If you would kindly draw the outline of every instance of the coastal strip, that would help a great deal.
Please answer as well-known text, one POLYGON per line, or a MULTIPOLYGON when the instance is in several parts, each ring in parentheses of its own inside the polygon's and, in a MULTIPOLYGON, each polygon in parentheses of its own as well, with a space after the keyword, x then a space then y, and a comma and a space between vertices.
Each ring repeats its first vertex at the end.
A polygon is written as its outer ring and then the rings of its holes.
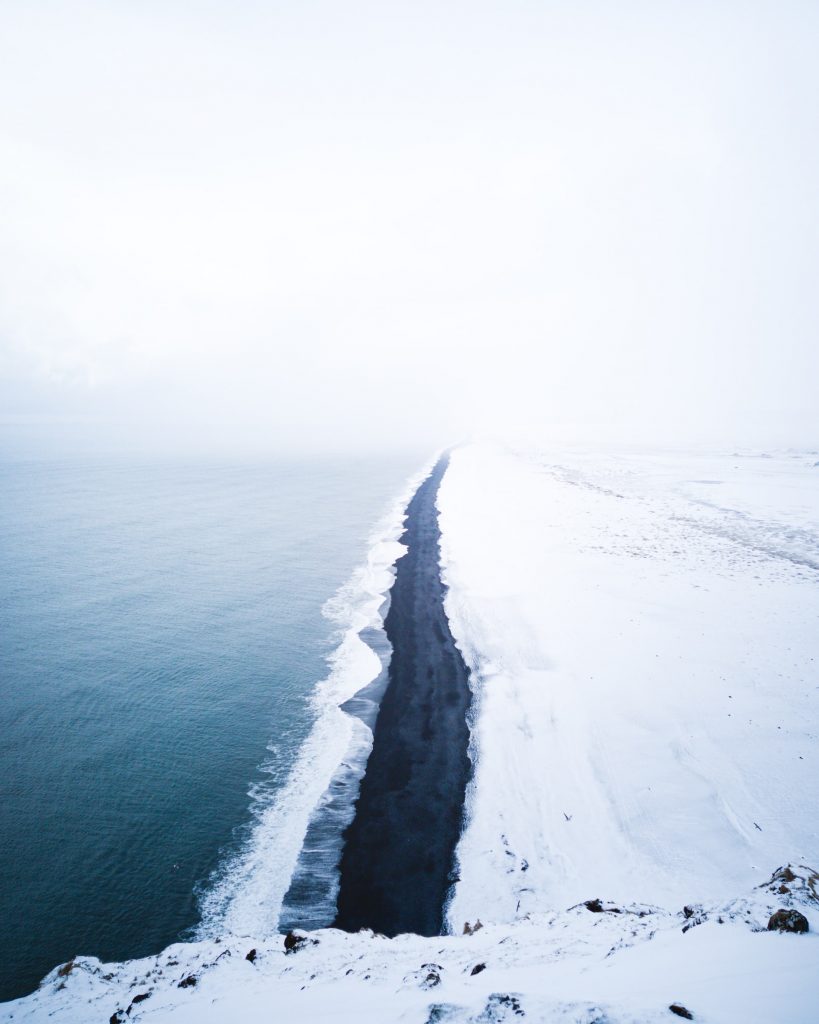
POLYGON ((442 933, 446 898, 454 879, 454 854, 462 828, 465 792, 470 773, 467 715, 471 696, 467 669, 452 637, 444 607, 445 590, 440 572, 440 537, 436 504, 437 492, 449 461, 444 455, 418 489, 407 507, 406 528, 401 540, 408 550, 398 563, 384 627, 392 649, 387 686, 380 703, 371 751, 352 822, 345 832, 335 926, 353 932, 365 927, 389 936, 409 932, 429 936, 442 933))

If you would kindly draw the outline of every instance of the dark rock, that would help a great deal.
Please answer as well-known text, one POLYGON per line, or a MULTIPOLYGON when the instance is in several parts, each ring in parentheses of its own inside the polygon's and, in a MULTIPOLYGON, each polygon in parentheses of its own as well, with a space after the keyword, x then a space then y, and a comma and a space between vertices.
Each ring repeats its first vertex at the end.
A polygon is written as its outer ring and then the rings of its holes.
POLYGON ((125 1018, 123 1010, 116 1010, 109 1019, 109 1024, 124 1024, 125 1018))
POLYGON ((809 931, 809 925, 806 917, 799 912, 793 909, 780 909, 771 916, 766 929, 774 931, 797 933, 805 933, 809 931))
POLYGON ((442 1022, 453 1019, 458 1013, 458 1007, 452 1004, 440 1003, 442 1004, 432 1004, 429 1008, 427 1020, 424 1024, 442 1024, 442 1022))
POLYGON ((683 933, 703 923, 708 919, 706 914, 701 905, 685 905, 682 912, 685 920, 682 930, 683 933))
POLYGON ((151 991, 134 996, 130 1004, 125 1012, 129 1017, 134 1006, 142 1002, 150 997, 151 991))
POLYGON ((505 1020, 510 1011, 517 1016, 525 1016, 518 997, 508 994, 492 993, 479 1020, 491 1022, 505 1020))
POLYGON ((470 973, 472 977, 473 976, 477 975, 486 969, 486 963, 479 963, 474 966, 470 973))
POLYGON ((245 959, 251 963, 255 963, 257 956, 257 950, 253 947, 246 955, 245 959))
POLYGON ((690 1020, 694 1019, 693 1015, 689 1010, 679 1003, 673 1003, 669 1005, 669 1010, 674 1014, 682 1018, 690 1020))
POLYGON ((620 914, 621 912, 620 908, 613 906, 604 906, 602 902, 598 897, 584 902, 584 906, 590 911, 594 913, 603 913, 603 912, 620 914))
POLYGON ((441 977, 440 973, 443 969, 440 965, 432 963, 427 964, 423 964, 421 970, 427 972, 421 982, 421 988, 428 989, 435 987, 441 983, 441 977))
POLYGON ((71 974, 74 969, 75 965, 74 958, 60 967, 57 973, 58 977, 62 978, 66 977, 71 974))
POLYGON ((813 903, 819 902, 819 872, 805 865, 792 865, 788 864, 777 869, 768 881, 761 886, 774 894, 788 897, 788 902, 794 901, 813 903))
POLYGON ((180 981, 178 985, 179 988, 187 988, 195 986, 197 983, 197 979, 194 975, 190 975, 180 981))
POLYGON ((310 938, 306 935, 302 934, 297 934, 293 931, 289 931, 284 938, 284 945, 285 953, 288 954, 296 952, 308 945, 318 945, 318 940, 310 938))

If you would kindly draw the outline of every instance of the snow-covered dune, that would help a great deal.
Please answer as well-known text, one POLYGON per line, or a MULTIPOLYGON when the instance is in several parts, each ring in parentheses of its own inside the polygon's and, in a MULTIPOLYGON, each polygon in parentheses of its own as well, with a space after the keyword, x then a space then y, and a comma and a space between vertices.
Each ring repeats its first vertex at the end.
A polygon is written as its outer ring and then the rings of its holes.
POLYGON ((592 894, 671 905, 745 890, 773 866, 793 860, 819 864, 819 469, 816 455, 613 455, 513 452, 494 446, 468 446, 456 451, 438 497, 451 628, 473 671, 476 700, 473 745, 475 776, 468 799, 468 824, 460 846, 460 880, 448 914, 454 929, 477 916, 499 922, 571 904, 592 894))

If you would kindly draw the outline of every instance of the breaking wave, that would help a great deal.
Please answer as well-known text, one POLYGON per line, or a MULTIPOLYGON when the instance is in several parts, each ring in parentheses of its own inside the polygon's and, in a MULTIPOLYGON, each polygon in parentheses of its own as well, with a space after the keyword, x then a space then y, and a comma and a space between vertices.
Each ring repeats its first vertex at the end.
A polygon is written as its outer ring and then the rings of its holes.
POLYGON ((434 460, 412 479, 372 534, 366 561, 323 607, 323 614, 335 624, 339 643, 328 659, 329 674, 317 685, 310 701, 314 723, 282 787, 278 784, 281 768, 273 756, 261 769, 269 778, 250 789, 252 821, 248 837, 237 852, 228 857, 198 896, 201 918, 195 937, 202 939, 230 934, 263 938, 286 926, 321 927, 334 919, 343 831, 349 823, 372 744, 372 729, 386 678, 390 649, 383 627, 397 560, 407 549, 398 541, 403 531, 407 503, 434 466, 434 460))

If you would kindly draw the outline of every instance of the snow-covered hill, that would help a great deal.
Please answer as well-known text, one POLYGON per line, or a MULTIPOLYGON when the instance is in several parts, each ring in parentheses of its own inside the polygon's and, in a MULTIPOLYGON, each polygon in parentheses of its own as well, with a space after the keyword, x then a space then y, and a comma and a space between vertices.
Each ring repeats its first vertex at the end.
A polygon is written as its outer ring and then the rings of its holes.
POLYGON ((809 1024, 819 1018, 819 878, 808 865, 819 866, 819 463, 817 453, 645 454, 532 453, 474 444, 455 451, 438 496, 450 627, 472 671, 474 777, 468 793, 466 828, 458 849, 459 877, 447 912, 452 935, 440 939, 321 930, 290 941, 239 937, 172 947, 156 957, 114 966, 81 957, 51 973, 35 995, 0 1008, 0 1021, 104 1022, 408 1022, 655 1022, 686 1017, 708 1022, 809 1024), (769 917, 783 907, 805 915, 807 935, 768 931, 769 917))
POLYGON ((737 900, 670 911, 644 905, 620 906, 604 902, 528 917, 512 925, 484 925, 472 935, 427 939, 409 935, 390 940, 366 932, 350 935, 334 930, 312 932, 287 953, 281 938, 261 944, 239 939, 173 946, 157 957, 107 966, 94 959, 78 959, 52 972, 35 995, 0 1009, 2 1021, 89 1024, 96 1021, 189 1024, 318 1024, 323 1021, 344 1024, 486 1024, 523 1021, 569 1024, 653 1024, 675 1020, 673 1005, 706 1022, 736 1021, 745 1024, 801 1024, 815 1021, 819 981, 819 904, 816 899, 817 875, 798 869, 785 873, 791 893, 781 894, 781 877, 737 900), (809 919, 813 934, 781 934, 765 930, 772 909, 785 905, 798 906, 809 919))

